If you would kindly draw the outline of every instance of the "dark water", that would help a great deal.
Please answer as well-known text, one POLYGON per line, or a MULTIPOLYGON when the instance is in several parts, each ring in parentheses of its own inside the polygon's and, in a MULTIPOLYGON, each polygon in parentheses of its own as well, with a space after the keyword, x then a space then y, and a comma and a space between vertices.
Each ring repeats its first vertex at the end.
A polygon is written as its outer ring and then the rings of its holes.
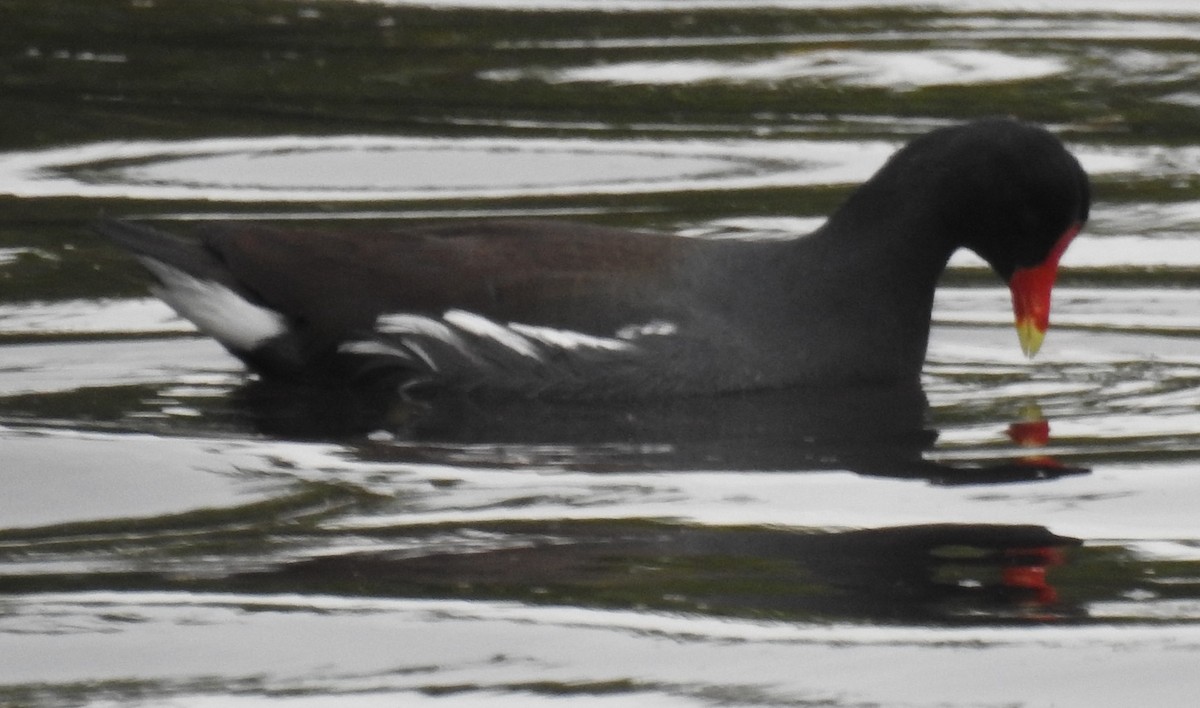
POLYGON ((1200 13, 1191 2, 957 3, 688 2, 684 1, 425 3, 92 0, 88 3, 0 0, 0 705, 898 706, 1194 706, 1200 657, 1200 293, 1200 13), (451 401, 427 410, 380 398, 265 386, 146 293, 146 278, 130 260, 86 229, 100 215, 141 215, 188 226, 213 217, 346 222, 491 215, 551 215, 721 239, 804 233, 904 140, 938 125, 995 113, 1045 122, 1069 142, 1095 180, 1094 218, 1064 259, 1050 337, 1034 363, 1019 355, 1004 288, 972 257, 956 258, 939 293, 923 391, 741 396, 635 408, 516 404, 496 410, 451 401))

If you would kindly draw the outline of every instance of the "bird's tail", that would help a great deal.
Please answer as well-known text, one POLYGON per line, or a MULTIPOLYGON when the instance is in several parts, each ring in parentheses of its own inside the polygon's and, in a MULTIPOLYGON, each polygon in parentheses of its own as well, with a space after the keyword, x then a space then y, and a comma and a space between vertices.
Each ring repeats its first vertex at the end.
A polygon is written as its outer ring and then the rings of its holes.
POLYGON ((132 252, 159 283, 152 291, 185 318, 191 321, 203 332, 216 339, 232 352, 258 368, 293 366, 298 356, 286 318, 280 313, 259 302, 242 287, 216 252, 206 247, 203 242, 184 238, 137 223, 108 220, 95 225, 96 231, 132 252))
POLYGON ((182 237, 135 222, 107 219, 94 225, 94 230, 132 253, 154 273, 151 262, 156 262, 187 274, 195 278, 216 283, 236 289, 237 285, 227 267, 215 253, 196 240, 182 237))

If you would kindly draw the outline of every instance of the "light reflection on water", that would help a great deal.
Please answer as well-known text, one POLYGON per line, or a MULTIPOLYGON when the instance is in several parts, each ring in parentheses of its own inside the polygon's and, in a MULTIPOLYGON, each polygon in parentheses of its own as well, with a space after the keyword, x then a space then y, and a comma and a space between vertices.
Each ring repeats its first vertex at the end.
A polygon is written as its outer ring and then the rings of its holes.
MULTIPOLYGON (((405 5, 528 10, 596 10, 621 11, 676 10, 680 8, 677 0, 373 0, 379 4, 401 6, 405 5)), ((1188 0, 1152 0, 1131 4, 1125 0, 1062 0, 1054 5, 1054 11, 1066 13, 1095 13, 1141 15, 1170 15, 1185 18, 1197 15, 1197 7, 1188 0)), ((770 9, 774 8, 805 9, 913 7, 909 0, 689 0, 687 9, 740 8, 770 9)), ((1047 5, 1039 0, 926 0, 919 6, 944 9, 954 12, 1024 11, 1034 13, 1047 11, 1047 5)), ((1069 22, 1069 17, 1055 17, 1054 22, 1069 22)))
POLYGON ((0 192, 24 196, 73 196, 172 199, 217 199, 227 201, 351 201, 432 198, 465 198, 643 192, 855 182, 870 174, 896 147, 882 142, 820 142, 766 143, 746 141, 613 141, 534 139, 437 139, 348 136, 319 138, 227 139, 177 142, 111 143, 10 155, 0 157, 0 192))
MULTIPOLYGON (((342 136, 319 138, 296 137, 228 139, 169 142, 121 142, 0 155, 0 194, 28 197, 68 197, 285 202, 487 198, 528 196, 660 192, 854 184, 868 178, 899 145, 880 141, 776 140, 765 141, 719 140, 447 139, 342 136)), ((1129 179, 1151 179, 1200 173, 1200 148, 1079 147, 1075 152, 1091 175, 1121 174, 1129 179)))
POLYGON ((570 68, 551 71, 503 70, 486 73, 483 78, 504 81, 535 77, 552 82, 604 82, 620 84, 682 84, 711 81, 731 82, 834 81, 853 86, 879 86, 899 90, 924 86, 1012 81, 1045 77, 1066 71, 1066 65, 1057 58, 1018 57, 999 53, 967 50, 906 52, 898 51, 863 52, 831 50, 790 54, 752 61, 726 62, 697 60, 645 61, 570 68))
MULTIPOLYGON (((182 689, 173 704, 205 706, 203 676, 229 676, 242 688, 228 705, 309 705, 308 692, 333 693, 341 706, 444 704, 488 706, 562 704, 589 706, 705 705, 732 686, 752 686, 758 704, 775 705, 834 700, 844 704, 954 705, 967 687, 986 704, 1017 700, 1030 705, 1090 706, 1100 697, 1117 705, 1186 705, 1194 687, 1178 679, 1190 672, 1200 640, 1195 628, 1140 627, 1044 628, 1036 632, 999 627, 937 629, 765 622, 497 603, 226 594, 100 593, 31 596, 11 614, 28 635, 0 676, 27 676, 50 684, 81 675, 96 683, 121 679, 127 666, 138 665, 146 678, 182 689), (1063 675, 1079 675, 1079 665, 1096 667, 1084 685, 1060 680, 1063 675), (996 662, 1021 668, 1017 680, 993 670, 996 662), (28 660, 52 652, 60 659, 48 664, 28 660), (848 673, 859 677, 851 688, 837 680, 848 673), (537 690, 547 685, 560 687, 550 696, 537 690), (781 673, 779 666, 806 668, 781 673)), ((145 705, 132 695, 126 705, 145 705)))

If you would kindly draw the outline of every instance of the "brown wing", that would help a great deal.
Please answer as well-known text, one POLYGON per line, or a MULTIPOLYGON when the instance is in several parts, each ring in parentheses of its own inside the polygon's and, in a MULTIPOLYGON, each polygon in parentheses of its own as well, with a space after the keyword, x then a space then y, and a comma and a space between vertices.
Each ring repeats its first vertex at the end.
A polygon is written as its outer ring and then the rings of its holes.
POLYGON ((679 296, 679 267, 694 241, 665 235, 554 221, 481 221, 380 231, 291 231, 259 226, 225 225, 209 229, 204 241, 226 262, 236 280, 265 304, 292 317, 312 335, 336 339, 352 331, 369 329, 379 314, 397 312, 439 315, 449 309, 463 309, 497 319, 607 334, 624 325, 668 316, 679 296))

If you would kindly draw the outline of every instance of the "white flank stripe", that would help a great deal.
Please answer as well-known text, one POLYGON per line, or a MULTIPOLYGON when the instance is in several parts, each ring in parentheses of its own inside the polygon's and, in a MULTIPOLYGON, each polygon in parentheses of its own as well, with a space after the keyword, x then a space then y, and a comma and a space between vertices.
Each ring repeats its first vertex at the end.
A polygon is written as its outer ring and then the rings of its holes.
MULTIPOLYGON (((416 355, 436 371, 432 357, 419 346, 421 341, 435 340, 451 345, 465 356, 473 357, 477 354, 467 335, 484 339, 529 359, 542 362, 545 347, 569 351, 590 350, 621 352, 636 350, 634 343, 615 338, 598 336, 576 331, 522 323, 500 323, 478 314, 463 310, 446 310, 442 320, 412 313, 394 313, 379 315, 374 329, 382 336, 398 336, 404 339, 403 352, 392 350, 385 344, 365 340, 346 343, 339 350, 347 353, 416 355)), ((675 324, 657 321, 625 328, 619 336, 626 340, 649 334, 669 334, 675 332, 675 324)))
POLYGON ((647 336, 669 336, 677 333, 678 329, 677 325, 671 322, 660 320, 654 320, 647 323, 628 325, 619 329, 616 333, 616 337, 622 340, 631 340, 647 336))
POLYGON ((428 367, 431 371, 436 372, 441 369, 433 358, 422 346, 415 342, 407 342, 407 349, 418 356, 428 367))
POLYGON ((140 261, 162 281, 163 286, 153 288, 153 292, 185 318, 191 321, 202 331, 232 349, 240 351, 251 351, 271 339, 287 332, 286 320, 277 312, 251 303, 229 288, 214 282, 196 278, 179 269, 156 260, 144 257, 140 261))
POLYGON ((595 336, 571 330, 563 330, 540 326, 517 323, 509 323, 509 328, 525 337, 536 340, 548 345, 571 350, 583 348, 601 349, 612 351, 625 351, 633 349, 630 343, 615 339, 595 336))
POLYGON ((337 347, 337 351, 344 354, 365 355, 375 355, 394 356, 403 358, 407 358, 406 353, 401 349, 373 340, 346 341, 337 347))
POLYGON ((375 330, 382 335, 404 336, 409 334, 409 339, 404 341, 405 348, 418 357, 433 371, 438 371, 439 367, 434 359, 413 337, 424 337, 441 341, 452 346, 465 356, 471 358, 472 354, 460 336, 445 323, 428 317, 409 313, 392 313, 378 316, 375 325, 375 330))
POLYGON ((457 335, 445 323, 428 317, 409 313, 393 313, 380 315, 377 319, 375 325, 375 330, 381 334, 390 335, 417 335, 429 337, 453 343, 456 343, 457 335))
POLYGON ((461 310, 449 310, 444 315, 445 321, 471 334, 491 339, 505 347, 527 357, 540 360, 541 356, 536 347, 525 337, 509 328, 477 314, 461 310))

